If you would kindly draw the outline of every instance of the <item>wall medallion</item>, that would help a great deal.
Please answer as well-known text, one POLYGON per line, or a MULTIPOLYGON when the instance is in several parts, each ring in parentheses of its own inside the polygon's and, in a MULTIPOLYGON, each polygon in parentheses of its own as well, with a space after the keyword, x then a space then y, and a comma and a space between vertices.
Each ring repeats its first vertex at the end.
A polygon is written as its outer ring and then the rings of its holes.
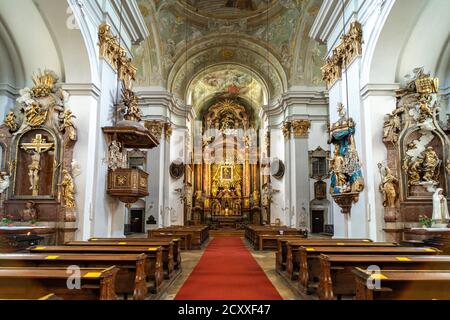
POLYGON ((183 176, 184 172, 184 163, 180 160, 175 160, 170 164, 169 169, 170 176, 174 179, 179 179, 183 176))

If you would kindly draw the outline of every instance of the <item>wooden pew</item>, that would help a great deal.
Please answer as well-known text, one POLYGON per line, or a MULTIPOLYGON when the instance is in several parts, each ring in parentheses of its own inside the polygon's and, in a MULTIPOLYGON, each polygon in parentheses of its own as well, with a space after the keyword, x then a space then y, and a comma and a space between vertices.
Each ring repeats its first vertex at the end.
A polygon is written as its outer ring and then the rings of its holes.
POLYGON ((65 300, 113 300, 117 299, 115 291, 115 278, 118 270, 115 266, 106 269, 102 268, 80 268, 80 288, 69 289, 67 284, 70 274, 67 273, 67 268, 28 268, 22 267, 4 268, 0 268, 0 299, 37 299, 47 294, 52 293, 65 300))
POLYGON ((71 241, 66 243, 67 246, 129 246, 146 247, 144 246, 160 247, 162 248, 163 256, 163 264, 164 276, 166 279, 170 279, 175 276, 175 271, 174 252, 174 245, 173 241, 167 241, 161 240, 163 241, 142 242, 115 241, 71 241))
POLYGON ((304 239, 307 237, 304 235, 273 235, 259 234, 257 235, 258 243, 258 250, 262 251, 263 250, 277 250, 278 242, 279 239, 285 239, 292 240, 299 239, 304 239))
POLYGON ((174 270, 182 270, 181 260, 182 262, 181 253, 181 248, 182 238, 173 238, 171 237, 166 239, 162 238, 102 238, 91 238, 87 241, 98 243, 116 243, 117 245, 121 245, 125 244, 129 245, 146 246, 156 246, 162 241, 173 242, 173 252, 174 270))
POLYGON ((44 253, 54 255, 65 253, 104 254, 114 254, 118 255, 123 254, 137 254, 144 253, 148 259, 148 263, 146 263, 145 272, 148 279, 154 282, 152 289, 152 292, 157 293, 161 291, 164 275, 162 258, 163 254, 162 247, 153 247, 145 246, 141 247, 133 246, 36 246, 28 248, 28 251, 32 253, 44 253))
POLYGON ((319 299, 324 300, 331 300, 345 296, 354 296, 356 293, 356 285, 352 271, 356 268, 366 269, 370 266, 376 266, 381 269, 392 270, 410 269, 413 270, 450 270, 450 256, 443 256, 439 255, 429 256, 408 256, 376 255, 326 255, 322 254, 319 256, 320 262, 320 269, 319 284, 317 292, 319 299))
POLYGON ((245 237, 256 250, 258 248, 259 242, 258 235, 281 235, 281 231, 283 235, 304 235, 304 231, 299 229, 287 227, 288 226, 264 226, 248 225, 245 230, 245 237))
POLYGON ((371 277, 373 277, 370 272, 359 268, 352 270, 356 279, 356 300, 380 300, 384 299, 395 300, 450 300, 450 270, 381 270, 376 277, 380 282, 380 287, 378 288, 367 286, 368 281, 372 282, 371 277))
MULTIPOLYGON (((172 239, 180 239, 180 249, 183 250, 191 250, 192 234, 193 233, 187 232, 180 232, 174 233, 166 231, 158 231, 150 232, 150 230, 149 229, 147 235, 147 239, 161 239, 165 240, 172 239)), ((143 238, 138 238, 141 239, 143 238)))
POLYGON ((73 265, 77 265, 81 268, 106 268, 115 265, 119 270, 116 276, 115 287, 116 294, 127 296, 130 295, 136 300, 143 300, 147 295, 148 290, 147 286, 145 269, 148 257, 144 254, 72 254, 59 253, 50 255, 41 253, 33 253, 29 254, 4 254, 0 255, 0 267, 27 267, 31 268, 66 267, 73 265))
POLYGON ((202 245, 209 237, 209 226, 172 226, 168 227, 148 230, 148 237, 155 237, 163 235, 164 236, 173 236, 180 237, 186 234, 190 234, 190 249, 201 249, 202 245))
MULTIPOLYGON (((288 250, 287 245, 288 241, 292 246, 290 250, 297 244, 301 245, 310 243, 314 243, 314 245, 331 245, 329 246, 338 245, 342 245, 342 243, 371 243, 373 240, 365 239, 317 239, 313 238, 303 239, 291 239, 285 236, 287 238, 281 238, 277 240, 276 266, 276 270, 279 272, 286 270, 288 250)), ((292 259, 292 251, 289 252, 290 259, 292 259)))
POLYGON ((441 253, 441 251, 435 248, 398 247, 377 247, 373 246, 357 247, 336 246, 332 247, 308 246, 301 246, 299 252, 300 256, 299 279, 299 287, 302 292, 307 293, 312 291, 307 289, 309 289, 309 281, 317 283, 320 276, 320 265, 319 258, 320 254, 335 254, 358 255, 394 255, 398 256, 409 255, 436 255, 441 253))

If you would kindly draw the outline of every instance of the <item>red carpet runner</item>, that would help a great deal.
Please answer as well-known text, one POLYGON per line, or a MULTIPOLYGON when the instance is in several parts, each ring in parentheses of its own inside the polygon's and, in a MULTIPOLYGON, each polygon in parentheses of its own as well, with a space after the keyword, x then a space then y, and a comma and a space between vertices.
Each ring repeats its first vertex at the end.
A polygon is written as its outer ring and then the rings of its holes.
POLYGON ((282 298, 250 253, 240 238, 236 237, 219 237, 213 239, 206 249, 199 262, 178 293, 175 299, 178 300, 281 300, 282 298))

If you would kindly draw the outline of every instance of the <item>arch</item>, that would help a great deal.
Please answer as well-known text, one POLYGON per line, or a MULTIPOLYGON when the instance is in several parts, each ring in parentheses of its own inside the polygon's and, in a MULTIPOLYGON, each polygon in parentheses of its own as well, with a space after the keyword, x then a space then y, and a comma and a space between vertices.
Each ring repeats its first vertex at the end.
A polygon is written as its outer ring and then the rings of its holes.
POLYGON ((266 83, 269 101, 275 99, 287 90, 287 76, 281 64, 275 56, 275 55, 261 45, 244 36, 239 38, 213 35, 205 38, 200 42, 190 47, 184 52, 185 58, 181 55, 176 58, 176 62, 171 69, 168 78, 168 90, 180 97, 186 97, 189 83, 199 71, 207 69, 217 64, 217 61, 227 61, 225 63, 243 66, 257 74, 266 83))
POLYGON ((426 72, 437 73, 439 64, 444 54, 448 42, 450 23, 445 14, 450 10, 450 2, 443 0, 417 0, 403 1, 387 0, 375 24, 375 30, 368 38, 363 59, 363 65, 369 66, 360 78, 363 86, 368 83, 390 84, 402 81, 404 76, 411 72, 414 68, 423 66, 426 72), (431 30, 436 31, 430 37, 431 30), (440 34, 438 30, 444 30, 440 34))

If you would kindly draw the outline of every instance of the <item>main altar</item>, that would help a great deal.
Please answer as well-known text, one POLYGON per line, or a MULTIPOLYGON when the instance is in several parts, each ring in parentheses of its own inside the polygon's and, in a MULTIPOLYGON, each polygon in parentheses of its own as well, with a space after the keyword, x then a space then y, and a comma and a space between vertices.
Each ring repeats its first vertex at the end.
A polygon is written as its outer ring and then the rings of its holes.
POLYGON ((260 180, 257 131, 255 129, 255 123, 251 114, 243 101, 225 99, 214 102, 204 113, 202 121, 202 145, 194 156, 192 216, 187 220, 204 223, 210 223, 218 227, 229 226, 238 227, 245 222, 261 223, 260 196, 259 190, 260 180))

